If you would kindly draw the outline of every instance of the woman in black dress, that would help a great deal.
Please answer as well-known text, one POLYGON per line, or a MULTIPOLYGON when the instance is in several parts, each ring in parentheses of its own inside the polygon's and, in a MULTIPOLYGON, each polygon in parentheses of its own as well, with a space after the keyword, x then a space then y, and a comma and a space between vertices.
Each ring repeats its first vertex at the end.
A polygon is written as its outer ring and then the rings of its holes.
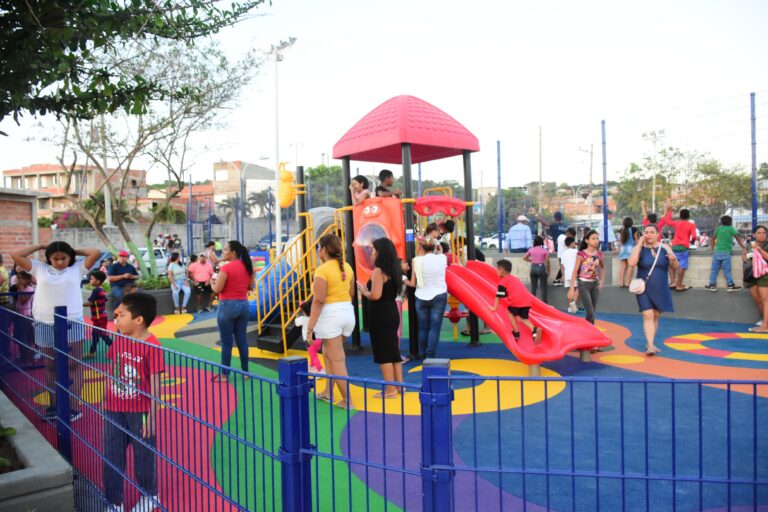
MULTIPOLYGON (((358 283, 359 292, 368 300, 369 333, 375 363, 379 363, 384 381, 393 382, 403 382, 402 359, 399 349, 399 339, 397 334, 399 319, 396 299, 402 288, 402 269, 393 242, 387 238, 381 238, 374 241, 372 255, 375 267, 367 286, 358 283)), ((402 389, 394 385, 387 385, 382 392, 377 394, 375 398, 396 398, 402 389)))

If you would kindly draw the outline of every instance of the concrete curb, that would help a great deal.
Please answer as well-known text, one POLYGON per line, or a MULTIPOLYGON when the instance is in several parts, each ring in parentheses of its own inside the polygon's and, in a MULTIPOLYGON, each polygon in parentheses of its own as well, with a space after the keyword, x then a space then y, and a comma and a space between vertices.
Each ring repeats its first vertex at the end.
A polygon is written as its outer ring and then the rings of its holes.
POLYGON ((0 392, 0 418, 4 427, 13 427, 18 433, 10 439, 26 469, 0 475, 0 512, 25 512, 33 510, 41 511, 54 510, 58 512, 67 512, 74 511, 73 471, 71 467, 46 440, 7 397, 4 393, 0 392))

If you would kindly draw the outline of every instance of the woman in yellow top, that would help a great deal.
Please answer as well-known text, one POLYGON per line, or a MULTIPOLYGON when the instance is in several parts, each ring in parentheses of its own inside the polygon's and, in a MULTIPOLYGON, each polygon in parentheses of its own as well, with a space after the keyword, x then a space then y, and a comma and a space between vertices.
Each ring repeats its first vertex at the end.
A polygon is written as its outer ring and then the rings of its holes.
MULTIPOLYGON (((311 343, 316 337, 322 340, 324 359, 327 374, 344 377, 348 376, 343 345, 344 339, 352 334, 355 326, 355 316, 351 300, 355 291, 355 279, 353 269, 342 259, 341 240, 334 234, 327 234, 320 239, 318 255, 323 263, 315 271, 313 286, 313 298, 308 326, 307 341, 311 343)), ((342 399, 336 404, 341 407, 354 409, 348 396, 348 381, 343 381, 335 384, 332 378, 324 391, 317 394, 317 398, 333 402, 333 385, 337 384, 342 399)))

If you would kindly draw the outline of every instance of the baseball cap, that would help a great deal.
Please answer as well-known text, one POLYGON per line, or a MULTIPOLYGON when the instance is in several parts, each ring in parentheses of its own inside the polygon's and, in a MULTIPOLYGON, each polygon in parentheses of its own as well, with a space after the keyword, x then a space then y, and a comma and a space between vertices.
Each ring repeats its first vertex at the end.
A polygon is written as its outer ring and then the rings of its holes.
POLYGON ((522 222, 526 222, 530 220, 524 215, 519 215, 516 220, 522 222))
POLYGON ((122 250, 118 252, 118 256, 121 257, 128 257, 129 255, 128 251, 122 250))

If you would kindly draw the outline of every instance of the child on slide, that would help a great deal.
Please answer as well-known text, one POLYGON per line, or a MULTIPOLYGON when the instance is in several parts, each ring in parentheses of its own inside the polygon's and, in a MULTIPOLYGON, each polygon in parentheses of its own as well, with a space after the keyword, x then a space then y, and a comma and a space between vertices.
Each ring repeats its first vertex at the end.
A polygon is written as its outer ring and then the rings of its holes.
POLYGON ((512 333, 516 341, 520 336, 518 325, 521 322, 529 327, 532 331, 534 343, 538 344, 541 339, 541 330, 533 325, 529 319, 529 313, 531 306, 531 299, 528 291, 521 281, 511 274, 512 266, 510 261, 502 259, 497 262, 497 271, 500 278, 494 306, 488 307, 492 311, 496 311, 501 298, 506 298, 508 305, 508 312, 513 329, 512 333))

